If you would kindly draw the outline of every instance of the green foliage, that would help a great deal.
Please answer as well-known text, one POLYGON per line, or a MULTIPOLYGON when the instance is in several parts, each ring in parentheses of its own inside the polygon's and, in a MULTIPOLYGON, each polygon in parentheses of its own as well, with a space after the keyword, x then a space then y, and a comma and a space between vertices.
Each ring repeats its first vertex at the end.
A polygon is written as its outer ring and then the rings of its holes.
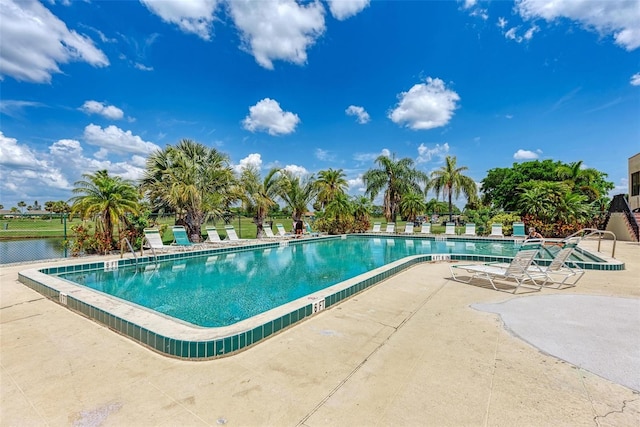
POLYGON ((465 210, 464 215, 467 222, 476 224, 478 230, 481 226, 483 230, 486 230, 488 225, 490 226, 490 220, 494 213, 489 207, 482 207, 476 210, 470 209, 465 210))
POLYGON ((559 161, 546 160, 540 161, 536 160, 527 162, 516 163, 510 168, 495 168, 488 171, 487 175, 482 181, 481 189, 484 204, 491 204, 494 208, 509 211, 514 211, 520 208, 517 206, 521 185, 533 182, 564 182, 573 193, 584 195, 590 203, 614 188, 613 182, 606 181, 607 174, 593 169, 581 169, 582 161, 566 164, 559 161))

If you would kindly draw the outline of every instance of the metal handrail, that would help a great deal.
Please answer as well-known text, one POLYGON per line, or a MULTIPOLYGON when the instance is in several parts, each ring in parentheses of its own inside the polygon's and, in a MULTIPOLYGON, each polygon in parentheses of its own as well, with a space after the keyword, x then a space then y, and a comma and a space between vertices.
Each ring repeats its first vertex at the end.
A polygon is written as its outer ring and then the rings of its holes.
MULTIPOLYGON (((127 237, 124 237, 121 241, 121 247, 122 249, 122 242, 125 241, 130 251, 133 255, 135 261, 136 269, 138 266, 138 258, 130 242, 127 237)), ((121 257, 123 252, 121 249, 121 255, 121 257)))
POLYGON ((613 232, 605 230, 601 230, 593 228, 584 228, 576 232, 566 238, 567 239, 581 235, 581 240, 582 240, 595 235, 598 235, 598 244, 597 251, 600 252, 601 242, 603 239, 604 235, 611 235, 613 238, 613 246, 612 251, 611 258, 615 258, 616 241, 616 236, 613 232))

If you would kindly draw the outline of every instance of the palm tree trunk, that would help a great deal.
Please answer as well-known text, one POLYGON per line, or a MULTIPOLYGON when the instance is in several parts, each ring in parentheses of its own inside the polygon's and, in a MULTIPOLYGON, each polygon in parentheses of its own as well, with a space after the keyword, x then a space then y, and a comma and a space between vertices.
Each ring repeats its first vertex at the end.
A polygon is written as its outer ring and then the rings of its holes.
POLYGON ((448 195, 449 213, 449 220, 451 223, 452 219, 452 193, 450 190, 448 195))

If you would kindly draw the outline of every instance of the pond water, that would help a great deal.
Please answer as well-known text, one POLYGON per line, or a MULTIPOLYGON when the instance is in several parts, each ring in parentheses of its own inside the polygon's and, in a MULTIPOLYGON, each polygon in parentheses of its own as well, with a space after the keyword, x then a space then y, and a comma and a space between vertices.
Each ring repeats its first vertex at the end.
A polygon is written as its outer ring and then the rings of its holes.
POLYGON ((0 240, 0 264, 5 264, 32 261, 68 257, 68 251, 63 248, 63 239, 59 238, 47 238, 43 239, 0 240))

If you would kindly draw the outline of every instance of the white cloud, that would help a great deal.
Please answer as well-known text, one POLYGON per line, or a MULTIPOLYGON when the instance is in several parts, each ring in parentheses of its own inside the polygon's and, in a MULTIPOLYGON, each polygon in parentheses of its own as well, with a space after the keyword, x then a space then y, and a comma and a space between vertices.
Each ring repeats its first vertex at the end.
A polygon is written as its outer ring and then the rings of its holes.
POLYGON ((29 107, 41 107, 45 105, 43 103, 30 101, 8 100, 0 100, 0 113, 6 115, 10 117, 20 117, 25 109, 29 107))
POLYGON ((364 183, 362 179, 362 174, 359 174, 356 178, 350 179, 347 180, 347 183, 350 190, 354 190, 360 192, 364 192, 365 190, 364 183))
POLYGON ((136 62, 135 64, 134 62, 134 67, 139 70, 144 71, 153 71, 154 69, 153 67, 147 66, 143 64, 136 62))
POLYGON ((146 157, 134 154, 128 161, 113 162, 109 160, 85 157, 81 143, 72 139, 62 139, 53 143, 44 151, 39 151, 18 143, 17 139, 6 137, 0 131, 0 169, 3 178, 0 182, 0 192, 3 204, 10 206, 14 205, 20 200, 39 200, 43 203, 48 200, 67 200, 72 194, 73 183, 79 180, 84 173, 94 173, 98 170, 105 169, 112 175, 135 181, 142 177, 146 163, 146 157))
POLYGON ((274 0, 266 1, 235 0, 227 2, 229 11, 236 26, 241 31, 242 48, 253 55, 258 64, 267 69, 273 69, 273 60, 280 60, 288 61, 300 65, 306 63, 307 57, 307 49, 315 43, 316 39, 322 35, 325 29, 324 14, 324 9, 321 3, 316 1, 301 5, 294 0, 274 0))
POLYGON ((119 108, 112 105, 105 105, 104 103, 92 100, 87 100, 79 109, 84 112, 88 114, 97 114, 101 115, 106 118, 114 120, 122 119, 124 115, 123 111, 119 108))
POLYGON ((86 62, 93 66, 100 67, 108 66, 109 62, 105 54, 99 49, 95 47, 93 41, 87 37, 67 28, 65 24, 40 3, 34 0, 17 1, 13 0, 3 0, 0 4, 0 37, 2 44, 0 51, 0 81, 6 75, 13 77, 17 80, 40 83, 50 83, 52 73, 62 73, 58 65, 74 61, 86 62))
POLYGON ((468 9, 473 7, 477 4, 477 0, 464 0, 464 4, 463 7, 464 9, 468 9))
POLYGON ((449 152, 449 147, 448 143, 441 144, 436 144, 434 148, 430 148, 421 143, 418 149, 418 158, 416 159, 416 163, 422 163, 429 162, 435 156, 442 158, 449 152))
POLYGON ((354 116, 358 117, 357 118, 358 123, 362 124, 366 124, 370 121, 370 117, 369 115, 363 107, 359 106, 350 105, 345 111, 347 115, 354 116))
POLYGON ((390 150, 385 148, 386 149, 382 149, 380 153, 360 153, 356 154, 353 156, 354 160, 358 161, 359 162, 371 162, 373 161, 380 156, 385 156, 390 158, 391 154, 390 150))
POLYGON ((517 160, 530 160, 537 159, 539 156, 540 149, 536 152, 528 150, 519 149, 515 154, 514 152, 513 158, 517 160))
POLYGON ((616 44, 621 46, 630 51, 640 47, 640 8, 637 0, 608 0, 604 1, 582 0, 518 0, 516 4, 516 10, 524 19, 533 20, 540 18, 550 22, 558 19, 565 18, 579 22, 583 27, 594 30, 603 35, 612 34, 616 44))
POLYGON ((320 160, 323 161, 333 161, 336 157, 328 151, 323 149, 317 148, 314 153, 315 157, 320 160))
POLYGON ((329 5, 329 8, 332 15, 335 18, 339 20, 344 20, 357 14, 369 6, 371 0, 326 0, 329 5))
POLYGON ((253 153, 240 160, 238 165, 234 166, 234 170, 238 173, 240 173, 248 167, 255 167, 260 171, 262 164, 261 154, 257 153, 253 153))
POLYGON ((457 107, 456 102, 460 100, 459 95, 455 92, 446 88, 444 83, 441 79, 428 77, 426 83, 416 84, 407 92, 401 93, 398 97, 400 101, 394 110, 390 112, 388 116, 393 122, 401 125, 404 124, 408 127, 414 130, 425 130, 440 127, 445 125, 450 121, 454 111, 457 107))
POLYGON ((46 163, 39 160, 34 152, 28 146, 18 144, 17 139, 4 136, 3 132, 0 130, 0 166, 24 168, 41 167, 46 166, 46 163))
POLYGON ((244 119, 243 124, 244 128, 252 132, 259 131, 266 131, 273 136, 289 134, 295 131, 296 126, 300 121, 299 117, 293 113, 283 111, 277 101, 266 98, 249 108, 249 115, 244 119))
POLYGON ((215 12, 218 5, 218 0, 192 0, 188 1, 182 0, 140 0, 150 11, 158 16, 168 23, 176 24, 183 32, 195 34, 204 40, 210 40, 212 29, 212 23, 215 18, 215 12))
POLYGON ((142 140, 139 136, 133 135, 131 131, 125 131, 113 125, 107 127, 103 129, 99 125, 90 124, 85 127, 84 134, 84 138, 87 143, 115 153, 124 154, 129 153, 146 155, 160 148, 156 144, 142 140))
POLYGON ((630 84, 634 86, 640 86, 640 72, 638 73, 636 73, 631 77, 630 84))
POLYGON ((504 17, 499 17, 498 20, 497 26, 502 29, 504 29, 506 26, 508 22, 504 17))
POLYGON ((293 175, 298 177, 302 177, 309 174, 308 170, 302 166, 294 165, 287 165, 281 169, 289 172, 293 175))
POLYGON ((513 27, 504 33, 505 38, 512 40, 518 43, 522 43, 524 41, 530 41, 535 33, 539 30, 539 26, 534 25, 525 31, 524 35, 521 36, 517 34, 520 28, 519 26, 513 27))

